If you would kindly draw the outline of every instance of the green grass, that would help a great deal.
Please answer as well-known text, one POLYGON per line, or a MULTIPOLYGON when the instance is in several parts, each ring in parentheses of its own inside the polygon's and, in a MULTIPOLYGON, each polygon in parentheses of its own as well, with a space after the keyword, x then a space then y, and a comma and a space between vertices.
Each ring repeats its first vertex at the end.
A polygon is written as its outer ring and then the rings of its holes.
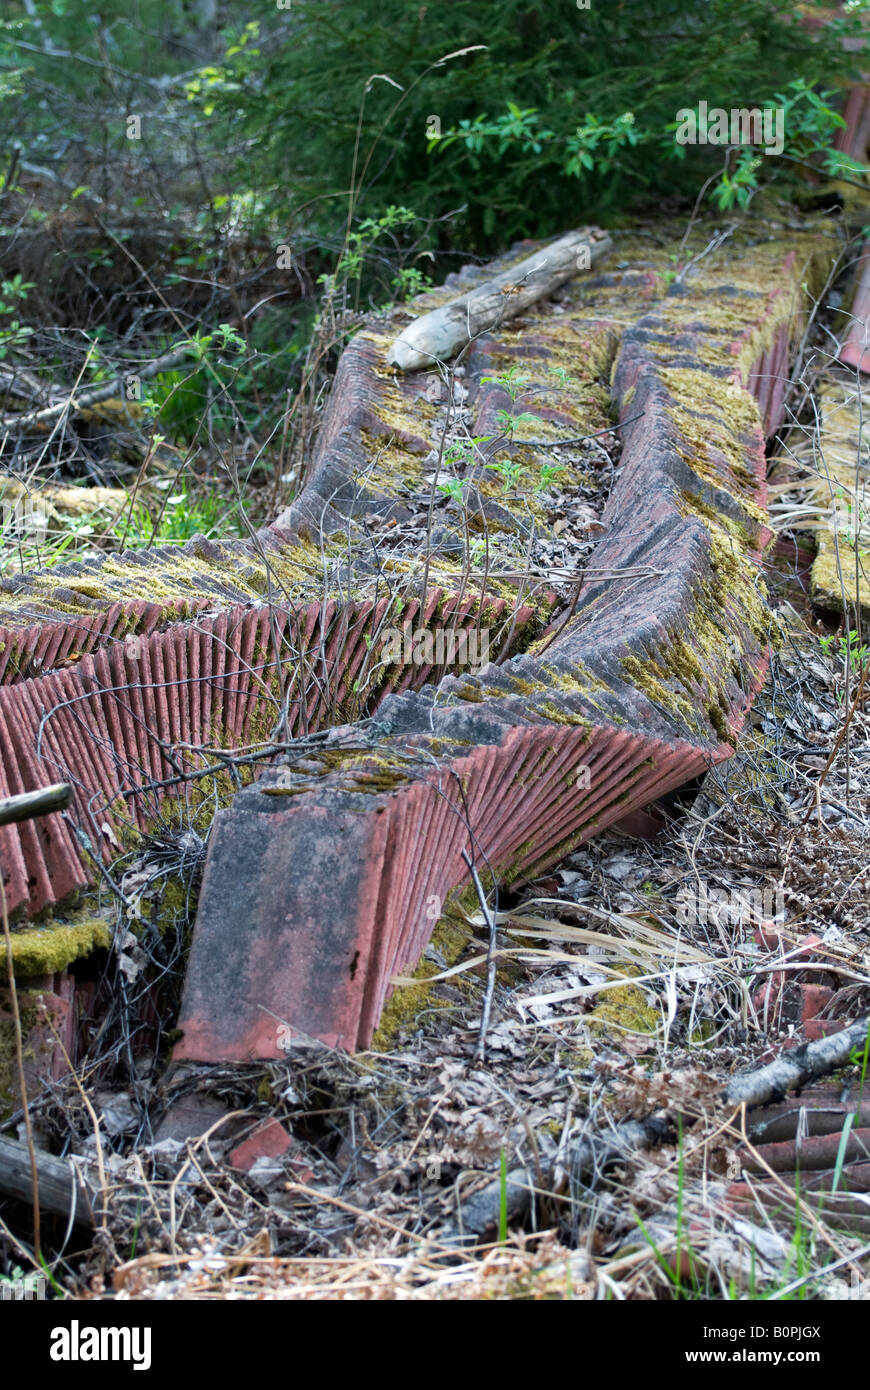
MULTIPOLYGON (((27 569, 46 569, 74 560, 85 560, 103 552, 182 544, 198 534, 209 538, 244 537, 248 532, 237 502, 216 491, 192 490, 182 483, 167 498, 150 491, 147 504, 139 501, 112 518, 103 509, 72 516, 62 516, 40 531, 10 515, 4 518, 0 512, 0 577, 27 569)), ((242 507, 247 508, 249 503, 243 500, 242 507)))

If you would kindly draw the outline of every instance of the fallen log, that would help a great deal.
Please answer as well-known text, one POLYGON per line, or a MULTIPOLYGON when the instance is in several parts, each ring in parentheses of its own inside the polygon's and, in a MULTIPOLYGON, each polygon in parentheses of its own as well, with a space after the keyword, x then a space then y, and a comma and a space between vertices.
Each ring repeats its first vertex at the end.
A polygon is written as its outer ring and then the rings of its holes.
POLYGON ((611 250, 611 239, 597 228, 588 228, 569 233, 468 293, 413 321, 391 345, 387 362, 405 372, 417 371, 447 360, 480 334, 514 317, 525 308, 548 295, 579 272, 588 268, 611 250))
MULTIPOLYGON (((83 1176, 70 1161, 66 1161, 36 1149, 35 1154, 40 1210, 90 1228, 94 1226, 95 1193, 83 1176)), ((33 1201, 32 1161, 28 1146, 15 1140, 0 1136, 0 1193, 30 1205, 33 1201)))
MULTIPOLYGON (((504 1188, 504 1209, 508 1222, 527 1212, 536 1189, 535 1180, 528 1169, 516 1168, 507 1173, 504 1183, 499 1177, 477 1191, 465 1202, 458 1201, 456 1218, 442 1238, 459 1242, 476 1239, 497 1227, 502 1213, 504 1188)), ((639 1151, 653 1147, 674 1137, 674 1127, 663 1112, 639 1121, 630 1120, 615 1126, 607 1132, 584 1137, 572 1148, 569 1159, 571 1177, 577 1182, 618 1161, 630 1159, 639 1151)))

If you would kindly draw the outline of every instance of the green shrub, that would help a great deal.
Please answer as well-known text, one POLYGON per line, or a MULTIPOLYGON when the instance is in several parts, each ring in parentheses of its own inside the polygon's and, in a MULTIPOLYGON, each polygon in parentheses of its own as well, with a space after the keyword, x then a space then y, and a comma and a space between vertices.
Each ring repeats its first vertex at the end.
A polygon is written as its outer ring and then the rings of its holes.
MULTIPOLYGON (((846 17, 813 31, 798 20, 792 0, 595 0, 585 10, 571 0, 504 0, 496 6, 465 0, 419 6, 396 0, 301 0, 275 17, 237 31, 223 65, 207 69, 190 84, 189 95, 216 125, 246 137, 244 177, 282 217, 301 219, 326 247, 341 247, 349 187, 361 184, 355 212, 372 215, 391 202, 412 206, 423 218, 445 218, 453 212, 456 241, 485 250, 521 235, 544 235, 667 191, 691 196, 722 161, 722 149, 674 144, 676 112, 704 101, 727 109, 790 101, 792 133, 812 149, 827 143, 836 121, 805 94, 820 83, 857 75, 859 55, 844 52, 841 33, 860 24, 861 0, 846 17), (449 53, 484 45, 442 62, 449 53)), ((742 201, 741 190, 752 183, 744 159, 717 200, 724 206, 742 201)), ((764 159, 765 175, 784 162, 764 159)))

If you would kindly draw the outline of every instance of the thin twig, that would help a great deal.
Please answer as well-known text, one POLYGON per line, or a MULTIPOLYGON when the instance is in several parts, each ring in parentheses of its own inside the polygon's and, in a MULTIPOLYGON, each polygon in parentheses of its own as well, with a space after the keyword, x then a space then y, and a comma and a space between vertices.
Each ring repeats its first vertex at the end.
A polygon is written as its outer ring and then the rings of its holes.
POLYGON ((475 866, 467 851, 463 848, 462 857, 469 870, 488 929, 487 978, 482 1011, 478 1043, 474 1059, 481 1062, 485 1060, 486 1033, 488 1029, 496 981, 496 962, 497 956, 496 945, 497 917, 490 909, 475 866))
POLYGON ((638 414, 618 423, 591 434, 552 441, 514 438, 512 442, 515 446, 530 446, 545 450, 558 448, 564 446, 577 444, 616 432, 641 419, 646 413, 642 411, 638 414))

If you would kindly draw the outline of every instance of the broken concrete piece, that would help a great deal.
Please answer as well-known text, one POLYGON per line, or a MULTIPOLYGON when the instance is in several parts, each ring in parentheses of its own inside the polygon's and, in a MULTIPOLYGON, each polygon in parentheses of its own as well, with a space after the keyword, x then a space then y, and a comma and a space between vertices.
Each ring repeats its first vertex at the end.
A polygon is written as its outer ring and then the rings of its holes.
MULTIPOLYGON (((159 1144, 166 1140, 181 1142, 200 1137, 230 1113, 228 1106, 217 1098, 192 1092, 171 1101, 155 1132, 154 1143, 159 1144)), ((227 1130, 221 1129, 221 1136, 226 1138, 227 1130)))
MULTIPOLYGON (((18 1011, 26 1026, 26 1046, 24 1054, 25 1084, 31 1097, 39 1093, 47 1082, 65 1075, 69 1069, 68 1058, 74 1055, 74 982, 71 976, 60 974, 46 979, 21 980, 18 991, 18 1011)), ((0 1116, 19 1107, 21 1100, 15 1057, 15 1029, 8 988, 0 984, 0 1116)))

